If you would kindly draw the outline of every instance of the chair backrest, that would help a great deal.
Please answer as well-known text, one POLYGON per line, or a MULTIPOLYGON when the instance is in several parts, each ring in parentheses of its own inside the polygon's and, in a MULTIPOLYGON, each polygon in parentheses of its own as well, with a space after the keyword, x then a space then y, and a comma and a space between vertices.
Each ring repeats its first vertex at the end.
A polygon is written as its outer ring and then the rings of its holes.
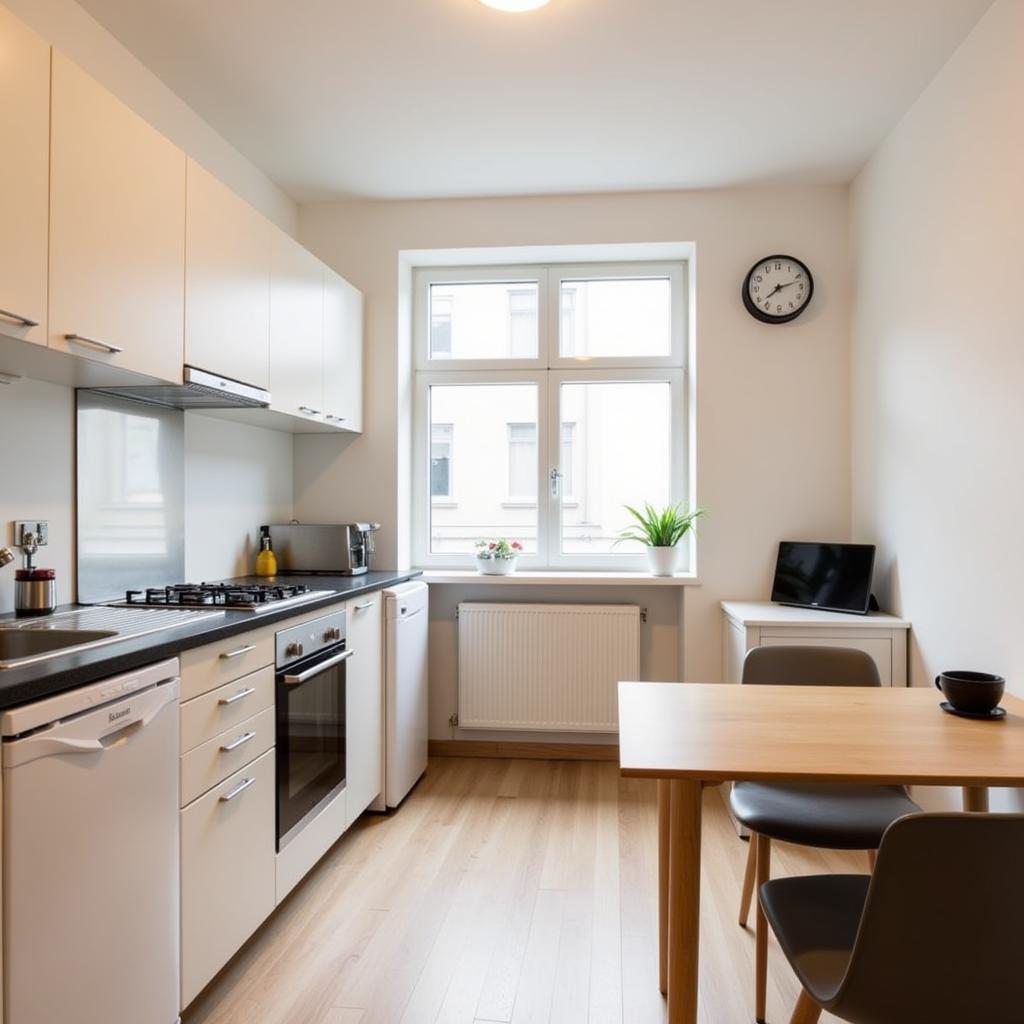
POLYGON ((860 650, 849 648, 817 646, 767 646, 752 648, 745 657, 742 674, 742 684, 789 685, 879 686, 881 682, 876 664, 870 655, 860 650))
POLYGON ((855 1024, 1015 1024, 1024 1020, 1024 974, 1020 960, 1021 923, 1024 918, 1024 814, 949 814, 912 814, 893 823, 883 837, 852 957, 830 1011, 855 1024))

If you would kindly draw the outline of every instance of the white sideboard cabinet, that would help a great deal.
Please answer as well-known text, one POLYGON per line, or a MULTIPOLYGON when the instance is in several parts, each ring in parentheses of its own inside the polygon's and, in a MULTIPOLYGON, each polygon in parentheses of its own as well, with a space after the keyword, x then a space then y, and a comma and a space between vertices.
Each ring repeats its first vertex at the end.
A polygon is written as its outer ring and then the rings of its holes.
POLYGON ((886 613, 871 613, 865 616, 783 606, 767 602, 724 601, 722 605, 724 616, 723 641, 723 682, 739 683, 745 654, 754 647, 787 645, 800 646, 826 646, 856 648, 869 654, 877 665, 883 686, 906 686, 908 681, 907 646, 910 622, 886 613))

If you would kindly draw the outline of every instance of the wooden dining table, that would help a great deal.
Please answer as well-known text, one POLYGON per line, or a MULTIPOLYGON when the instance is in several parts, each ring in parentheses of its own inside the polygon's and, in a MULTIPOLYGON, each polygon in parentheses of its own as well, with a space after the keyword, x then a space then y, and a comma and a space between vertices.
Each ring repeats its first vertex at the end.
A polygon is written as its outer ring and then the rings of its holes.
POLYGON ((962 787, 964 811, 981 812, 988 810, 988 786, 1024 787, 1024 701, 1005 696, 1002 705, 1008 713, 1003 720, 982 721, 955 716, 940 709, 941 695, 932 688, 755 686, 684 683, 626 682, 619 683, 620 770, 623 776, 658 780, 659 834, 659 975, 661 992, 668 997, 668 1024, 696 1024, 698 1001, 699 924, 702 788, 732 781, 867 783, 962 787))

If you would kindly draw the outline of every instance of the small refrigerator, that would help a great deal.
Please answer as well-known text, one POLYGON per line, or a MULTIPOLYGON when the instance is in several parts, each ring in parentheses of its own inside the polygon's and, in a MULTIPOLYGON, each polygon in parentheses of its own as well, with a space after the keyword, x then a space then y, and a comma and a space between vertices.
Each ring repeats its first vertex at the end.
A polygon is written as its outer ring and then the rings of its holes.
POLYGON ((386 727, 385 732, 385 803, 388 808, 397 807, 426 770, 428 755, 428 586, 420 582, 411 582, 384 590, 386 727))

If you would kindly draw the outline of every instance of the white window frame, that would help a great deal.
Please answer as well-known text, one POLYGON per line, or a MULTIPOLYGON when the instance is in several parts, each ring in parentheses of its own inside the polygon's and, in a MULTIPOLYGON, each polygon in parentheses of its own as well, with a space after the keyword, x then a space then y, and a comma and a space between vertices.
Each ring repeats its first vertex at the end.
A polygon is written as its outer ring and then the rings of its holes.
MULTIPOLYGON (((672 425, 671 500, 688 500, 689 450, 686 370, 688 307, 688 268, 684 261, 665 262, 479 266, 446 268, 422 267, 413 271, 413 364, 415 369, 413 396, 413 557, 417 567, 459 569, 471 566, 471 553, 431 553, 430 448, 431 444, 430 387, 437 385, 504 385, 529 382, 537 387, 538 413, 537 554, 520 556, 519 563, 525 569, 647 571, 645 553, 562 555, 560 549, 563 499, 551 497, 552 472, 558 470, 561 452, 560 385, 568 382, 665 381, 671 388, 672 425), (561 357, 559 347, 562 281, 636 278, 669 277, 672 286, 671 353, 661 356, 593 357, 561 357), (437 283, 538 283, 538 356, 534 359, 430 359, 430 287, 437 283)), ((686 572, 691 564, 692 544, 681 568, 686 572)), ((579 495, 564 498, 567 506, 579 495)))
POLYGON ((455 462, 454 458, 455 442, 454 424, 443 424, 451 427, 451 433, 448 442, 449 452, 448 495, 433 495, 432 487, 433 443, 433 427, 441 424, 430 424, 430 454, 428 468, 428 487, 430 500, 433 507, 457 507, 457 502, 454 485, 454 474, 455 462))

